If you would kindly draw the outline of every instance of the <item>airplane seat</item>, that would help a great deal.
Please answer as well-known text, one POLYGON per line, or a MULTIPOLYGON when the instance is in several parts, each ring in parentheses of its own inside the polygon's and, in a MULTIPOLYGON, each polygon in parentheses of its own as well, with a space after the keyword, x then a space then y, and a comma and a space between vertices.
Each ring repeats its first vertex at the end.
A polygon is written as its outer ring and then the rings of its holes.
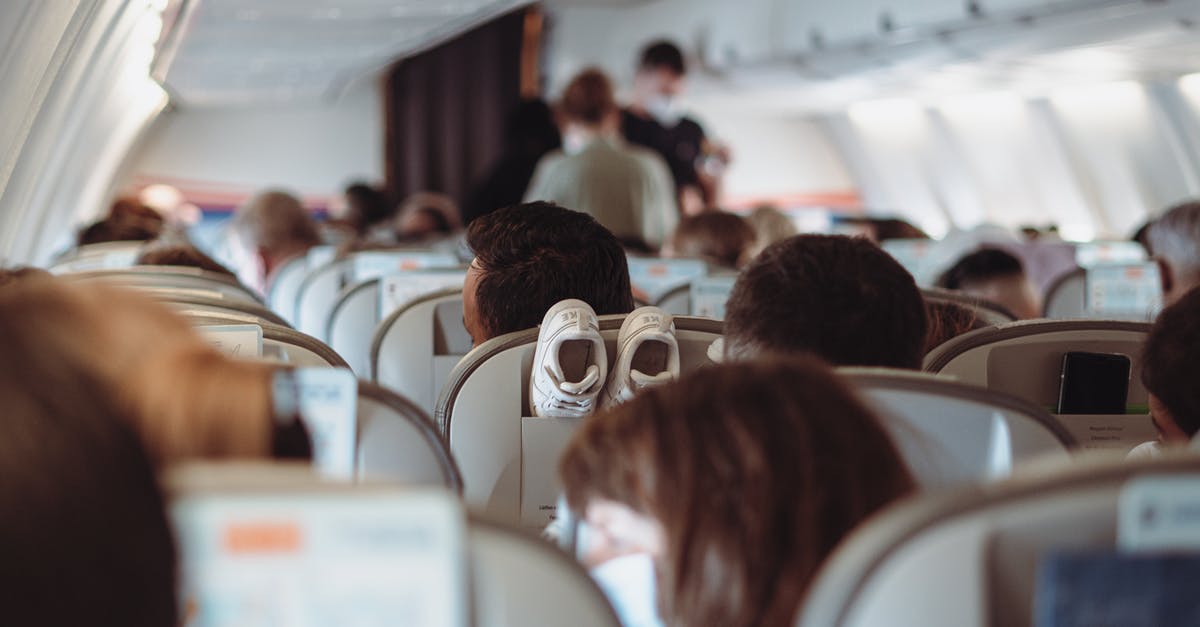
POLYGON ((440 432, 426 413, 407 399, 380 386, 362 380, 358 382, 356 473, 360 480, 397 480, 407 484, 440 486, 462 493, 462 480, 458 468, 440 432))
POLYGON ((392 313, 376 327, 371 343, 370 360, 373 381, 398 392, 432 414, 440 391, 461 358, 471 351, 472 341, 463 326, 462 318, 463 310, 461 289, 446 288, 415 298, 392 313))
POLYGON ((327 322, 339 292, 344 286, 347 274, 352 267, 352 261, 348 259, 338 259, 312 269, 307 272, 298 289, 295 304, 296 328, 300 331, 323 341, 329 341, 325 335, 327 322))
POLYGON ((655 300, 654 305, 668 314, 675 316, 683 316, 690 315, 691 311, 691 304, 690 300, 691 288, 691 283, 685 283, 672 288, 655 300))
POLYGON ((296 304, 299 291, 308 271, 308 260, 304 255, 289 260, 275 272, 267 291, 266 299, 270 309, 280 315, 291 327, 296 325, 296 304))
POLYGON ((1076 439, 1046 410, 1018 397, 930 375, 890 369, 843 368, 838 371, 876 411, 922 488, 934 489, 1007 477, 1019 466, 1033 460, 1066 459, 1076 439))
POLYGON ((1142 321, 1152 320, 1162 305, 1162 289, 1159 266, 1153 260, 1140 262, 1096 264, 1067 273, 1055 280, 1048 288, 1044 306, 1045 317, 1056 319, 1086 318, 1091 319, 1112 319, 1142 321))
POLYGON ((471 583, 473 590, 475 627, 524 627, 530 625, 571 625, 581 627, 619 627, 620 623, 604 594, 578 562, 552 544, 525 530, 520 530, 480 515, 471 515, 468 520, 471 583))
POLYGON ((690 315, 695 316, 723 320, 725 316, 725 309, 738 275, 734 273, 716 273, 693 280, 690 285, 689 304, 690 315))
POLYGON ((60 274, 96 270, 115 270, 134 266, 137 258, 146 244, 144 241, 119 241, 83 245, 65 251, 54 258, 48 267, 48 271, 54 274, 60 274))
POLYGON ((176 266, 132 266, 115 270, 95 270, 69 273, 60 276, 72 280, 108 280, 115 283, 131 287, 150 287, 217 290, 228 298, 241 300, 263 306, 263 300, 250 288, 239 282, 236 278, 192 267, 176 266))
POLYGON ((151 296, 173 308, 179 310, 204 311, 216 313, 233 313, 256 317, 261 321, 270 324, 290 328, 289 324, 279 315, 264 306, 235 299, 224 298, 219 292, 208 295, 194 291, 184 290, 158 290, 152 287, 153 291, 149 291, 151 296))
POLYGON ((277 360, 299 367, 311 366, 349 368, 349 366, 341 356, 317 339, 287 327, 267 323, 263 324, 258 318, 241 314, 191 310, 180 310, 180 312, 195 327, 202 331, 207 328, 252 325, 262 327, 263 357, 277 360))
POLYGON ((936 348, 926 356, 923 368, 927 372, 951 376, 962 382, 1017 396, 1055 413, 1058 407, 1065 354, 1069 352, 1085 352, 1126 355, 1131 363, 1125 414, 1111 415, 1056 415, 1057 420, 1076 438, 1082 448, 1107 448, 1127 450, 1158 435, 1149 418, 1148 394, 1140 380, 1142 346, 1151 326, 1144 322, 1097 320, 1031 320, 976 330, 953 339, 936 348))
POLYGON ((283 611, 311 613, 320 608, 326 624, 352 623, 356 617, 366 621, 482 627, 524 627, 530 625, 575 625, 581 627, 621 627, 605 596, 580 564, 537 536, 470 512, 450 491, 375 484, 353 484, 327 480, 304 464, 227 462, 183 465, 170 470, 165 480, 170 516, 179 540, 185 596, 192 599, 202 621, 206 612, 249 608, 259 616, 283 611), (331 594, 297 595, 263 594, 286 584, 289 590, 314 590, 331 584, 330 574, 337 576, 331 594), (401 619, 393 612, 421 610, 425 622, 401 619), (236 572, 241 585, 229 586, 229 572, 236 572), (416 597, 395 596, 396 589, 413 593, 416 597), (272 559, 262 560, 262 551, 270 551, 272 559))
POLYGON ((930 627, 1002 625, 1006 627, 1033 626, 1035 584, 1042 559, 1061 552, 1116 550, 1122 495, 1131 482, 1176 477, 1200 480, 1200 457, 1184 455, 1131 464, 1118 457, 1067 466, 1048 476, 1025 475, 1007 482, 915 497, 887 509, 853 532, 826 561, 810 587, 796 623, 797 627, 870 627, 888 625, 919 625, 930 627))
POLYGON ((337 297, 327 322, 325 334, 331 347, 346 359, 355 373, 362 378, 370 377, 370 348, 373 332, 379 320, 380 279, 377 278, 352 284, 343 288, 337 297))
POLYGON ((963 306, 975 312, 979 320, 990 326, 998 325, 1016 321, 1017 317, 1001 305, 957 291, 938 288, 921 288, 921 293, 925 301, 930 304, 949 303, 963 306))
MULTIPOLYGON (((535 328, 496 337, 476 347, 456 365, 438 400, 434 416, 463 472, 465 500, 505 520, 516 521, 527 527, 543 527, 553 519, 558 492, 555 475, 558 454, 579 421, 575 419, 529 418, 528 386, 539 330, 535 328)), ((674 318, 682 374, 708 364, 707 349, 723 333, 720 321, 683 316, 674 318)), ((600 332, 605 341, 610 364, 615 363, 616 341, 624 315, 599 316, 600 332)))

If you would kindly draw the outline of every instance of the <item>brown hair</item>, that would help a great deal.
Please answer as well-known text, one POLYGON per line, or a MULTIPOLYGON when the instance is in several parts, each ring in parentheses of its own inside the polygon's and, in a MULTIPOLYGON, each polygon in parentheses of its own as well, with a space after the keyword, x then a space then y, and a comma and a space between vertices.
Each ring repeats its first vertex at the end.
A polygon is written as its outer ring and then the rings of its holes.
POLYGON ((659 611, 666 625, 790 625, 805 591, 822 561, 851 529, 885 505, 913 489, 913 481, 898 452, 871 412, 821 363, 811 358, 716 366, 698 371, 675 383, 647 391, 630 402, 588 420, 574 436, 561 459, 560 474, 570 506, 581 513, 590 500, 598 498, 620 502, 661 522, 665 537, 664 555, 657 566, 659 611))
POLYGON ((686 217, 681 220, 672 237, 671 246, 677 256, 700 258, 727 268, 737 268, 748 250, 752 247, 756 239, 756 235, 750 224, 740 216, 730 213, 718 211, 709 211, 700 214, 686 217))
POLYGON ((926 306, 928 322, 928 330, 924 350, 925 354, 944 343, 968 332, 986 327, 987 323, 979 317, 977 312, 972 308, 962 304, 946 301, 927 301, 926 306))
POLYGON ((270 190, 257 194, 238 210, 234 220, 235 227, 246 235, 249 241, 259 248, 281 255, 307 249, 320 243, 320 237, 315 221, 296 197, 284 191, 270 190))
POLYGON ((233 272, 195 247, 189 244, 157 244, 140 253, 136 261, 136 265, 178 266, 192 267, 236 278, 233 272))
POLYGON ((108 384, 83 365, 46 349, 44 338, 30 334, 23 318, 0 314, 0 342, 5 354, 0 361, 0 396, 5 402, 0 428, 0 509, 0 585, 3 589, 5 623, 20 625, 123 625, 133 627, 171 627, 178 624, 175 549, 152 466, 108 384))
POLYGON ((594 68, 588 68, 576 75, 565 89, 560 104, 561 113, 569 120, 591 125, 601 124, 608 115, 618 110, 611 82, 601 70, 594 68))
POLYGON ((274 367, 264 363, 228 359, 213 349, 193 331, 186 321, 164 306, 134 292, 99 283, 68 282, 57 277, 17 282, 0 291, 0 321, 36 340, 42 352, 92 373, 109 387, 156 462, 198 457, 243 457, 266 456, 270 451, 272 405, 270 383, 274 367))

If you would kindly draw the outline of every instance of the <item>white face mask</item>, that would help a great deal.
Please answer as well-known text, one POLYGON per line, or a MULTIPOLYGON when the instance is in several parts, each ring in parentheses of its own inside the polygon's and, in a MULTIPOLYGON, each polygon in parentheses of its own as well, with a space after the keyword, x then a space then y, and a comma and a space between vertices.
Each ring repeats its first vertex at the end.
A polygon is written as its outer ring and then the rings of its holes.
POLYGON ((656 578, 653 560, 648 553, 636 553, 612 559, 592 569, 590 574, 605 594, 624 627, 661 627, 662 623, 657 614, 656 589, 656 578))
POLYGON ((673 128, 683 116, 676 98, 660 94, 655 94, 647 98, 644 104, 645 110, 657 121, 666 128, 673 128))
POLYGON ((1126 455, 1126 461, 1142 461, 1160 458, 1163 454, 1162 445, 1159 441, 1155 440, 1142 443, 1134 448, 1126 455))

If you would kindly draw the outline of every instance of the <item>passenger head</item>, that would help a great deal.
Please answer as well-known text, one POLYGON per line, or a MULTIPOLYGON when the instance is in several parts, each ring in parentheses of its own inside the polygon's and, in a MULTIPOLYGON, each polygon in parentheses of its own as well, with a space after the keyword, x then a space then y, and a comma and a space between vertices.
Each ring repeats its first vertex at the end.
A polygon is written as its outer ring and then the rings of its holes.
POLYGON ((680 95, 684 88, 684 80, 687 68, 683 53, 675 44, 664 40, 649 43, 641 52, 635 79, 635 98, 644 104, 658 100, 670 100, 680 95))
POLYGON ((1042 313, 1042 300, 1037 288, 1028 277, 1020 260, 1008 252, 995 248, 982 248, 961 258, 937 280, 937 287, 954 290, 1001 305, 1019 319, 1039 318, 1042 313))
POLYGON ((798 231, 795 225, 787 215, 772 206, 765 205, 755 208, 746 219, 755 232, 755 242, 747 254, 747 260, 751 259, 759 254, 762 250, 775 243, 796 235, 798 231))
POLYGON ((164 221, 161 215, 149 208, 133 200, 122 199, 115 202, 105 218, 90 225, 78 233, 75 241, 79 246, 102 243, 125 241, 148 241, 158 237, 164 232, 164 221))
POLYGON ((818 567, 844 536, 872 514, 913 489, 913 481, 895 446, 871 412, 824 366, 813 359, 725 365, 699 370, 672 384, 647 390, 631 401, 586 420, 572 438, 560 461, 560 475, 569 504, 586 518, 603 552, 649 552, 656 565, 659 613, 665 625, 789 625, 818 567))
POLYGON ((297 198, 285 192, 272 190, 258 194, 239 209, 234 220, 234 226, 245 244, 258 256, 263 278, 270 276, 275 269, 291 258, 303 254, 310 248, 321 243, 315 221, 297 198))
POLYGON ((476 344, 503 334, 538 326, 549 309, 560 300, 575 298, 587 302, 599 315, 627 313, 634 309, 625 254, 616 238, 589 215, 544 202, 533 202, 502 209, 474 220, 467 231, 467 243, 476 256, 468 271, 464 288, 464 323, 476 344))
POLYGON ((1148 234, 1149 246, 1160 266, 1165 304, 1169 305, 1200 284, 1200 201, 1192 201, 1175 206, 1169 209, 1150 226, 1148 234))
POLYGON ((274 368, 266 363, 229 359, 214 350, 178 314, 140 294, 101 283, 72 281, 53 278, 22 280, 0 290, 0 320, 9 329, 22 334, 57 361, 94 374, 111 391, 156 462, 202 457, 260 457, 270 453, 272 403, 271 380, 274 368))
POLYGON ((925 354, 944 343, 968 332, 986 327, 987 323, 979 317, 976 311, 970 307, 958 303, 947 301, 927 302, 928 333, 924 349, 925 354))
POLYGON ((1195 379, 1200 370, 1200 290, 1193 290, 1162 311, 1156 320, 1143 348, 1141 379, 1150 396, 1151 414, 1164 442, 1177 443, 1191 439, 1200 429, 1200 388, 1195 379))
POLYGON ((782 241, 766 249, 741 272, 727 304, 724 330, 726 358, 737 360, 751 359, 774 352, 796 353, 811 352, 839 366, 873 366, 917 369, 921 366, 927 325, 924 301, 911 275, 889 255, 866 239, 821 235, 801 235, 782 241))
POLYGON ((375 187, 359 182, 347 186, 344 192, 348 213, 347 218, 360 232, 364 232, 370 227, 388 219, 395 213, 394 208, 384 193, 375 187))
POLYGON ((395 224, 399 240, 419 240, 450 235, 461 227, 461 219, 459 209, 451 198, 443 194, 420 192, 408 197, 401 206, 395 224))
POLYGON ((165 266, 177 266, 198 268, 214 273, 235 277, 234 273, 195 247, 189 244, 158 244, 143 250, 136 259, 136 265, 165 266))
POLYGON ((670 240, 669 252, 672 256, 698 258, 719 266, 732 269, 739 267, 748 251, 755 243, 755 234, 748 221, 735 214, 718 211, 710 211, 695 215, 683 217, 670 240))
POLYGON ((608 131, 616 129, 618 109, 611 82, 603 72, 594 68, 588 68, 576 75, 564 90, 559 106, 560 112, 566 124, 568 135, 574 127, 592 131, 608 131))
POLYGON ((138 627, 173 627, 178 624, 175 550, 153 468, 112 393, 112 386, 87 369, 46 349, 44 338, 30 335, 21 320, 0 314, 0 341, 6 357, 0 360, 0 397, 5 401, 0 426, 0 539, 0 583, 4 590, 4 623, 23 626, 94 625, 126 625, 138 627))

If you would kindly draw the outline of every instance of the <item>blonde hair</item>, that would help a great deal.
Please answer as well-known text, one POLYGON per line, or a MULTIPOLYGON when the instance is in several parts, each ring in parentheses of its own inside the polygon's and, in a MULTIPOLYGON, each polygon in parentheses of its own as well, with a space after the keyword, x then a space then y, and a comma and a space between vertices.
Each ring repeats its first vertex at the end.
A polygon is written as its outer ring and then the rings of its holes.
POLYGON ((154 460, 162 463, 197 457, 241 457, 266 455, 270 452, 271 416, 270 382, 274 367, 264 363, 231 360, 214 350, 180 317, 162 305, 136 293, 106 284, 69 282, 53 277, 33 277, 6 287, 0 294, 0 318, 36 340, 35 345, 59 359, 95 373, 112 391, 154 460))

